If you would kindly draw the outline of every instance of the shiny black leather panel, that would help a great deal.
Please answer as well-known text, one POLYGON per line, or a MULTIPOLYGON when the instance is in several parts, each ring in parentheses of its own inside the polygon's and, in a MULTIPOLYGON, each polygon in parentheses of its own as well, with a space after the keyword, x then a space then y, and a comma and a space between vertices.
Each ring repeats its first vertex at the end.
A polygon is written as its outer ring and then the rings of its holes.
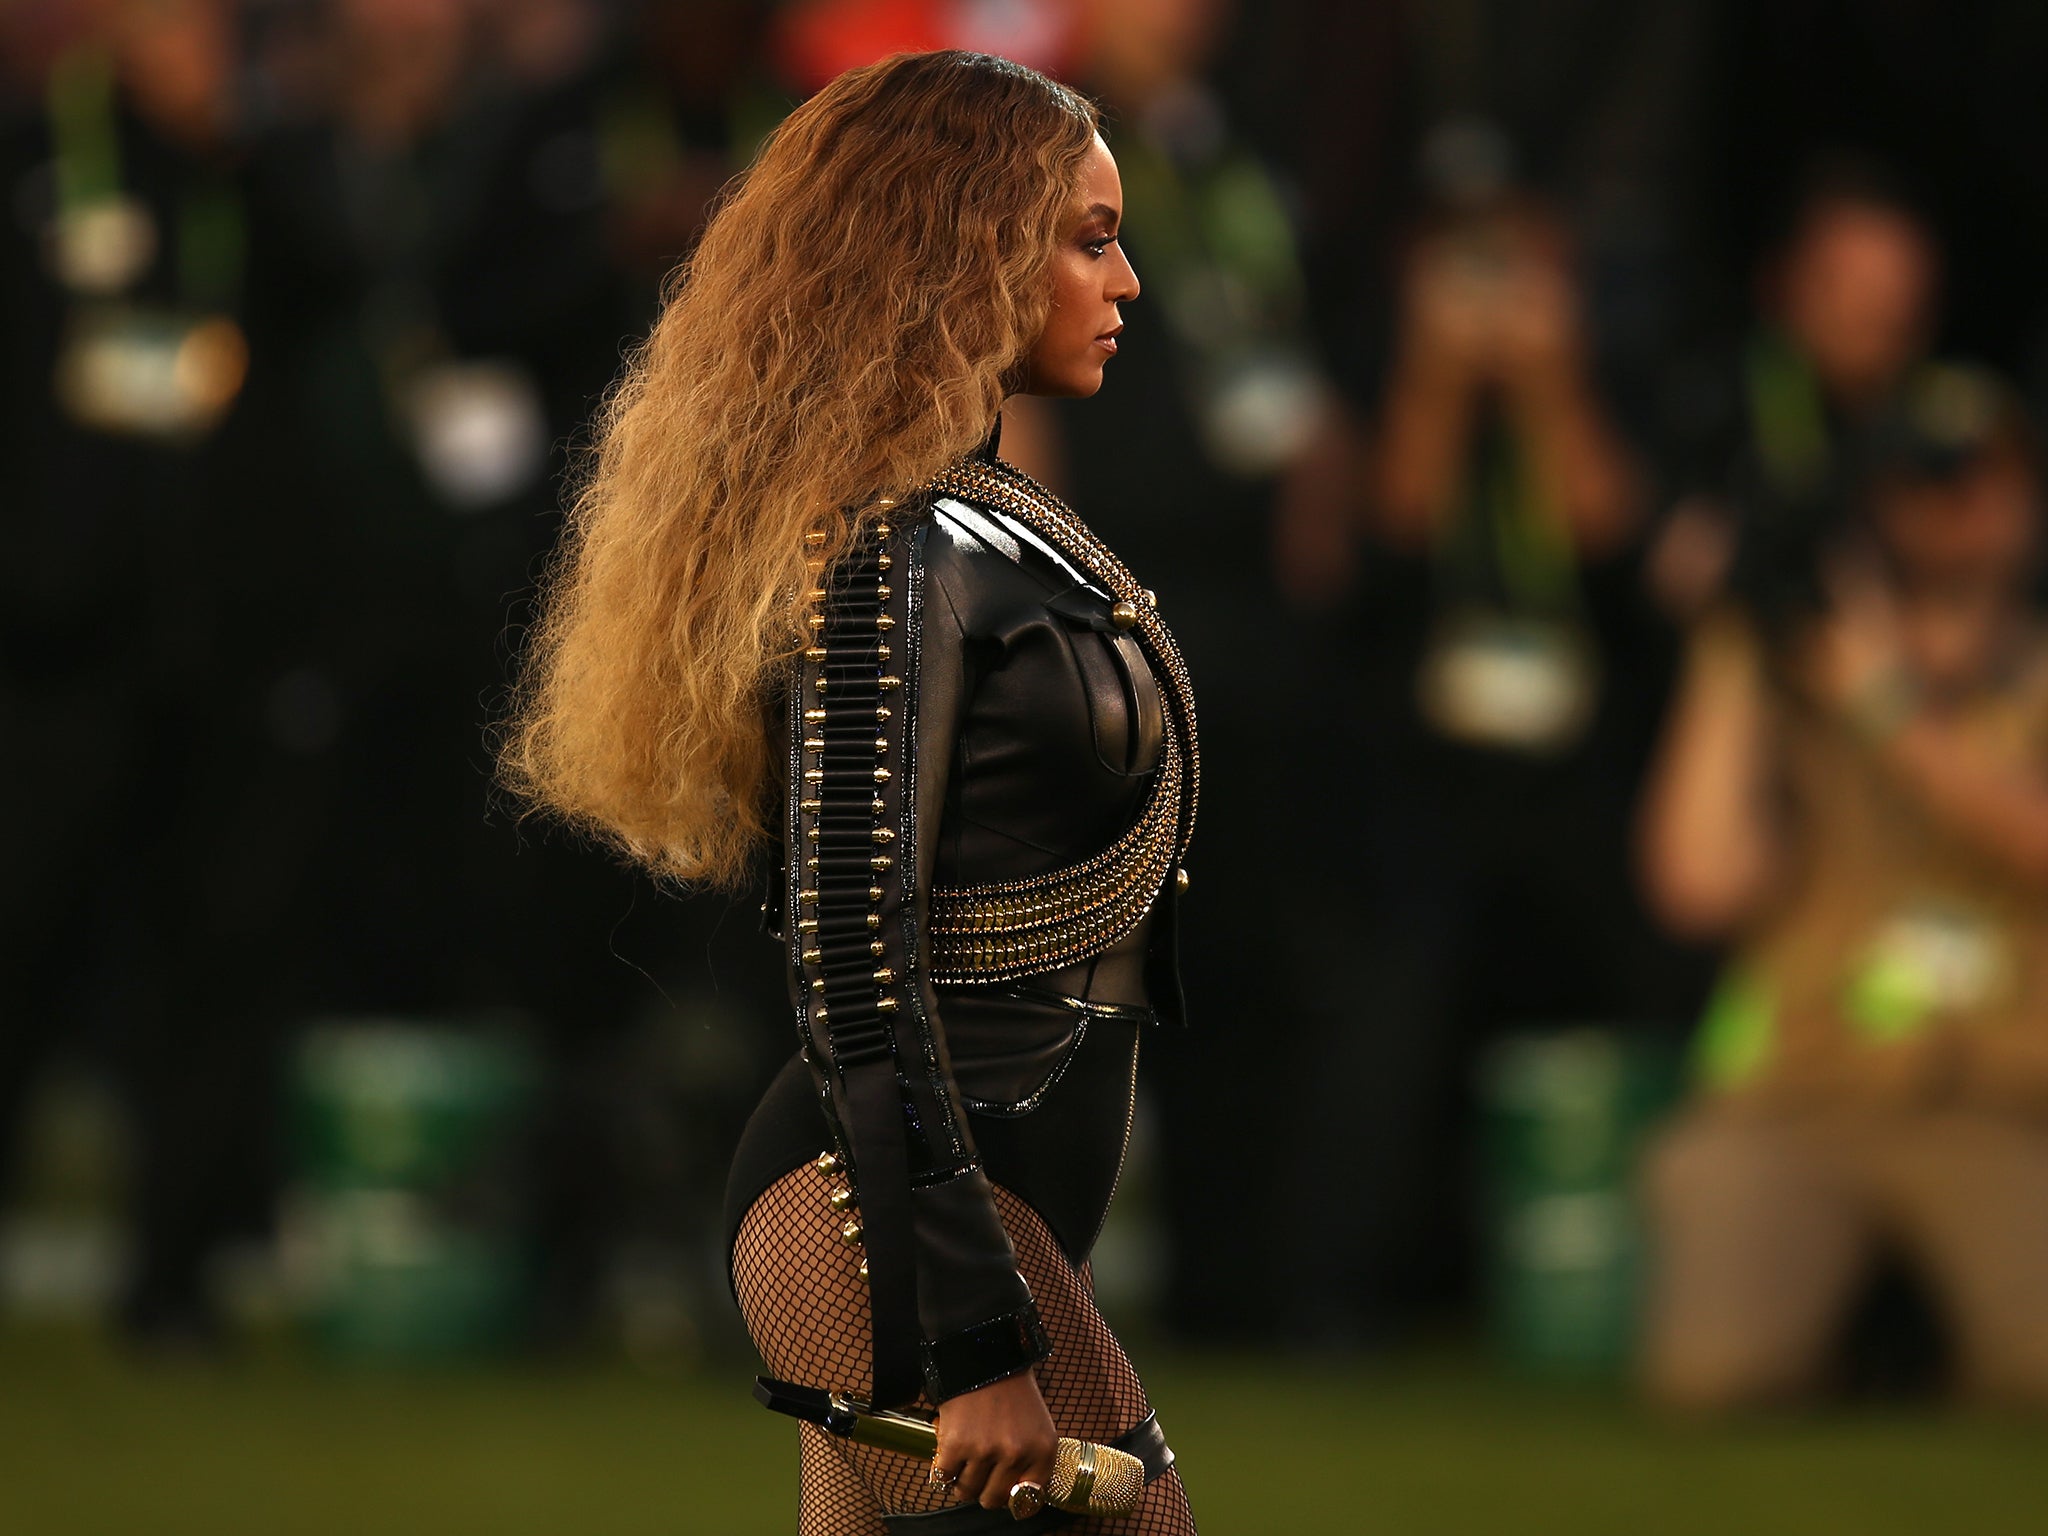
POLYGON ((1110 601, 1019 526, 993 513, 946 501, 934 510, 925 549, 927 580, 925 655, 934 657, 951 645, 964 658, 966 701, 958 720, 938 852, 937 884, 955 886, 1024 878, 1091 856, 1117 839, 1137 816, 1162 749, 1163 731, 1158 685, 1137 645, 1107 622, 1110 601))
MULTIPOLYGON (((954 1068, 963 1093, 974 1097, 976 1087, 997 1096, 1048 1064, 1056 1067, 1026 1114, 1014 1115, 967 1110, 987 1181, 1011 1189, 1042 1215, 1072 1262, 1083 1262, 1092 1248, 1123 1166, 1142 1030, 1148 1026, 1133 1017, 1096 1017, 1080 1029, 1072 1012, 1055 1004, 997 998, 948 1011, 948 1020, 990 1010, 967 1029, 992 1050, 988 1059, 955 1053, 954 1068)), ((827 1150, 828 1140, 810 1070, 795 1056, 775 1079, 742 1136, 728 1183, 725 1226, 728 1253, 750 1204, 778 1178, 827 1150)), ((948 991, 945 1002, 962 1003, 959 992, 948 991)))
POLYGON ((1092 1018, 1074 1042, 1064 1069, 1027 1114, 1012 1116, 969 1113, 990 1180, 1009 1188, 1041 1214, 1071 1261, 1082 1263, 1093 1248, 1122 1169, 1133 1106, 1141 1034, 1146 1025, 1128 1018, 1092 1018))

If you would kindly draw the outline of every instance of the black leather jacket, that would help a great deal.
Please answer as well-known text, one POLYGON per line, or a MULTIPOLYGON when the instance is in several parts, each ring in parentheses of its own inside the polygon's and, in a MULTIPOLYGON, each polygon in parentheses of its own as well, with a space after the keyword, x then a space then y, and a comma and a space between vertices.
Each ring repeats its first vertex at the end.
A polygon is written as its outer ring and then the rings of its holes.
POLYGON ((1180 1006, 1171 950, 1177 859, 1193 803, 1166 807, 1167 847, 1139 835, 1162 793, 1162 770, 1192 776, 1192 720, 1170 641, 1149 613, 1144 629, 1076 553, 987 500, 931 495, 839 564, 790 703, 782 918, 803 1052, 771 1089, 737 1157, 728 1213, 731 1231, 756 1193, 822 1148, 853 1180, 846 1238, 864 1252, 872 1294, 877 1401, 941 1400, 1016 1372, 1049 1348, 990 1193, 993 1179, 1031 1201, 1077 1265, 1091 1248, 1122 1162, 1141 1025, 1180 1006), (977 944, 977 929, 1012 914, 1010 936, 977 944), (1079 884, 1045 886, 1048 873, 1079 868, 1079 884))

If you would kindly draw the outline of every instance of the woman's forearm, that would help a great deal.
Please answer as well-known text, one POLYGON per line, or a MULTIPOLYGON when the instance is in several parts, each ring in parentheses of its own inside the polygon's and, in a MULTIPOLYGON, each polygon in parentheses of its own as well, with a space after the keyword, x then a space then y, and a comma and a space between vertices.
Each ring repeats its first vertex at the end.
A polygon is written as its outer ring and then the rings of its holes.
POLYGON ((1732 619, 1709 620, 1694 636, 1679 697, 1674 705, 1645 798, 1640 830, 1642 871, 1651 902, 1668 925, 1691 938, 1723 937, 1753 912, 1776 875, 1778 857, 1766 793, 1769 735, 1768 712, 1752 640, 1732 619))
POLYGON ((1575 547, 1590 553, 1612 549, 1629 533, 1639 509, 1637 476, 1627 453, 1583 379, 1564 369, 1545 369, 1509 382, 1509 406, 1547 505, 1556 508, 1575 547))
POLYGON ((2023 879, 2048 887, 2048 783, 1988 756, 1980 745, 1947 720, 1923 713, 1899 727, 1886 744, 1887 760, 1941 822, 1980 851, 2023 879))
POLYGON ((1463 481, 1476 406, 1474 381, 1453 367, 1410 356, 1397 368, 1387 395, 1376 459, 1376 498, 1387 536, 1395 542, 1416 545, 1427 544, 1455 502, 1463 481))

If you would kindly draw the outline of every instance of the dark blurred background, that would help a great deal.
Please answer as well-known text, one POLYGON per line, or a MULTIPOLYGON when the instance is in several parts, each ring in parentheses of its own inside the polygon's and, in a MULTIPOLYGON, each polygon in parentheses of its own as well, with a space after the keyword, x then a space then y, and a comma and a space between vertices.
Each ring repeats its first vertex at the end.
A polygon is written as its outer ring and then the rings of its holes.
POLYGON ((962 45, 1022 58, 1104 102, 1143 296, 1100 397, 1006 409, 1005 453, 1063 491, 1157 593, 1198 680, 1207 779, 1183 944, 1193 1023, 1149 1041, 1138 1145, 1095 1269, 1111 1314, 1150 1347, 1193 1494, 1217 1529, 1726 1529, 2011 1529, 2032 1439, 1997 1416, 2048 1404, 2048 659, 2036 634, 2040 411, 2048 398, 2048 9, 2012 0, 0 0, 0 1393, 1 1457, 45 1531, 241 1530, 441 1529, 783 1529, 787 1438, 754 1417, 714 1216, 737 1129, 790 1045, 777 956, 746 902, 676 898, 493 798, 488 745, 585 423, 721 188, 787 110, 839 71, 900 49, 962 45))

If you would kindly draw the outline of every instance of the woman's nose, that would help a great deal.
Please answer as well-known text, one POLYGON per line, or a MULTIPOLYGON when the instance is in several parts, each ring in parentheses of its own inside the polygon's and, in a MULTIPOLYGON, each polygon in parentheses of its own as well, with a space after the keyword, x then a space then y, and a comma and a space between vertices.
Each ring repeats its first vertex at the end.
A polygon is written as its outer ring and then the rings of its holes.
POLYGON ((1124 302, 1135 300, 1141 292, 1141 286, 1132 264, 1120 245, 1115 248, 1119 256, 1119 269, 1112 274, 1109 290, 1105 296, 1113 302, 1124 302))

